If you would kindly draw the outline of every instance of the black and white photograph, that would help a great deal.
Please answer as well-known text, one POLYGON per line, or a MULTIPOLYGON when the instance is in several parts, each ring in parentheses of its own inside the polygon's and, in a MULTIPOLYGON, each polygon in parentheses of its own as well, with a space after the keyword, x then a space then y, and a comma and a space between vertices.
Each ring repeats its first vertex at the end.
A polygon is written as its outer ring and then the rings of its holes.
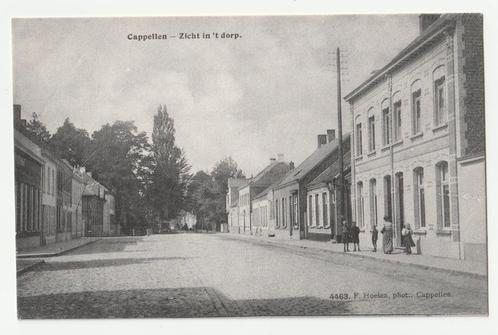
POLYGON ((12 103, 9 111, 14 142, 6 143, 15 174, 8 176, 15 192, 6 195, 16 220, 3 222, 15 233, 17 319, 147 319, 178 318, 394 316, 489 316, 488 275, 487 186, 485 102, 484 23, 487 18, 482 12, 430 12, 413 13, 242 15, 74 17, 11 17, 12 103))

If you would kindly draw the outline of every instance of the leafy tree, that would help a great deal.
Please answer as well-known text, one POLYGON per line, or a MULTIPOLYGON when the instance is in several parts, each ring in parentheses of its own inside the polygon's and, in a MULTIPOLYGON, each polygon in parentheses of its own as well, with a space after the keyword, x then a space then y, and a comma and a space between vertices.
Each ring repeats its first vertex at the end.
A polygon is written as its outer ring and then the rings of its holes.
POLYGON ((154 117, 154 123, 152 137, 152 166, 151 179, 148 190, 148 199, 153 210, 155 217, 161 220, 173 218, 178 214, 180 210, 187 207, 187 190, 191 178, 190 167, 185 157, 183 150, 178 147, 175 142, 175 133, 174 120, 169 116, 166 106, 159 106, 157 113, 154 117))
POLYGON ((85 129, 76 128, 69 118, 66 118, 62 126, 58 128, 56 132, 50 140, 50 144, 57 155, 62 158, 67 160, 72 166, 84 166, 86 162, 89 147, 91 140, 88 133, 85 129))
POLYGON ((93 132, 88 155, 88 167, 92 171, 94 178, 114 192, 116 201, 115 206, 116 216, 125 231, 130 231, 134 227, 146 225, 147 206, 144 197, 144 186, 150 175, 150 146, 145 132, 139 132, 132 121, 115 121, 112 125, 106 124, 100 130, 93 132))
POLYGON ((46 128, 46 127, 43 122, 40 121, 38 116, 37 113, 32 113, 32 118, 26 125, 26 129, 31 136, 34 137, 35 140, 40 141, 45 144, 49 142, 51 136, 49 131, 46 128))

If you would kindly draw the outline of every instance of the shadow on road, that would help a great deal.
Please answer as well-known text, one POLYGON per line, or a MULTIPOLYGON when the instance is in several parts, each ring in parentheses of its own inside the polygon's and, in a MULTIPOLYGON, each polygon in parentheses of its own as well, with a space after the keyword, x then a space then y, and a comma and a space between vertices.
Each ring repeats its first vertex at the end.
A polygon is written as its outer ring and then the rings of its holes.
POLYGON ((116 266, 123 266, 127 265, 151 263, 157 261, 165 261, 186 260, 192 257, 148 257, 146 258, 124 258, 104 259, 73 261, 65 261, 55 262, 51 261, 37 267, 30 272, 60 271, 61 270, 72 270, 83 269, 100 268, 116 266))
POLYGON ((313 297, 294 297, 273 299, 231 300, 213 288, 207 287, 191 287, 187 288, 175 288, 84 292, 43 295, 18 298, 18 318, 23 319, 55 319, 68 318, 72 319, 87 318, 155 318, 172 317, 176 318, 189 317, 256 316, 265 316, 342 315, 350 313, 347 304, 313 297))

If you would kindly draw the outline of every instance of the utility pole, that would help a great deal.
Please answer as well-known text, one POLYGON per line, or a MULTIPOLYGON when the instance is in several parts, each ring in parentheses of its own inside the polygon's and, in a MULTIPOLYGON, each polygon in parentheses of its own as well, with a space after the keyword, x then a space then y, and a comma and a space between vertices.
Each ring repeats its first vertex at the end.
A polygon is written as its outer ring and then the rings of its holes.
POLYGON ((340 181, 340 221, 341 225, 346 216, 345 213, 345 180, 344 173, 343 150, 342 122, 342 111, 341 107, 342 103, 341 88, 341 70, 340 51, 338 47, 336 50, 336 60, 337 82, 337 104, 338 126, 339 154, 340 181))

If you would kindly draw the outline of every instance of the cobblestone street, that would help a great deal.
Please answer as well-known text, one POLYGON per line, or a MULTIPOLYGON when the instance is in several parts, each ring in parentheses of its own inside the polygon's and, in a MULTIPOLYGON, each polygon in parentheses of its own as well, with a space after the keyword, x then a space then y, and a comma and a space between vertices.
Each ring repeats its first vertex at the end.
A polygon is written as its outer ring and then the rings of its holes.
POLYGON ((198 317, 280 315, 311 316, 357 314, 487 314, 487 280, 463 275, 449 274, 416 268, 399 267, 393 264, 339 254, 307 250, 291 249, 227 239, 215 234, 175 234, 144 237, 106 238, 58 257, 45 258, 45 262, 18 277, 18 312, 20 318, 115 318, 138 317, 198 317), (432 298, 424 293, 433 293, 432 298))

